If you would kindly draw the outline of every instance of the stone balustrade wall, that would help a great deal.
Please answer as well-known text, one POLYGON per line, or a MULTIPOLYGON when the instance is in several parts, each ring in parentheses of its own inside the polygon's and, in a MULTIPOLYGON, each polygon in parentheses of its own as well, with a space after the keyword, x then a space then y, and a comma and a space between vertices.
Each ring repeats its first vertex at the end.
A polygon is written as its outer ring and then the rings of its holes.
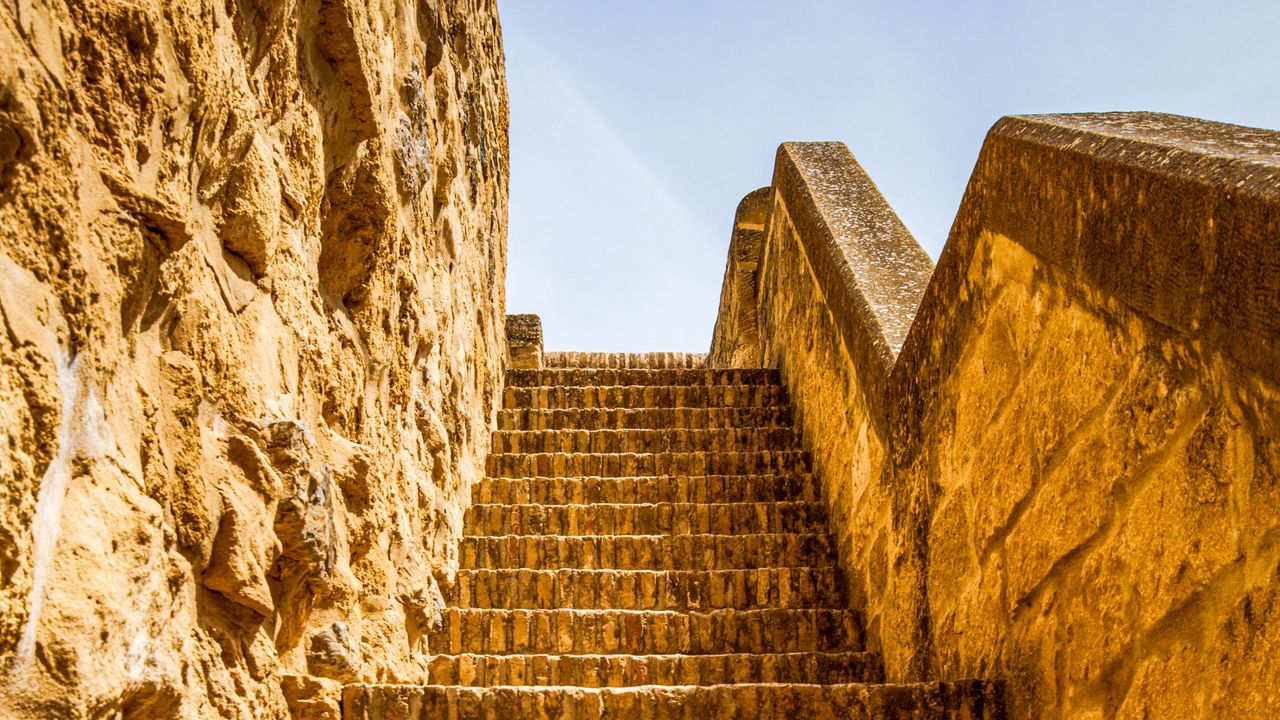
POLYGON ((1280 701, 1280 267, 1280 134, 1158 114, 1005 117, 989 133, 936 270, 842 145, 789 143, 780 148, 757 253, 736 238, 710 358, 715 365, 777 367, 788 388, 827 501, 856 606, 867 614, 870 645, 883 652, 890 680, 1005 676, 1014 718, 1268 717, 1280 701), (745 289, 732 270, 755 262, 755 276, 745 289), (759 319, 754 334, 734 331, 751 316, 759 319))

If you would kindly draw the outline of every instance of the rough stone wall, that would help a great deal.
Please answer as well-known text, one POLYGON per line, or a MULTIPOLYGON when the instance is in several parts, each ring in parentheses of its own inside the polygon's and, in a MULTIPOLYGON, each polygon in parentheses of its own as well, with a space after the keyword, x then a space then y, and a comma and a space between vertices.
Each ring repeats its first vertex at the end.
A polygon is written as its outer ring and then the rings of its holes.
POLYGON ((507 110, 500 33, 492 0, 350 0, 230 1, 14 0, 0 8, 0 479, 0 711, 6 717, 257 717, 324 716, 337 681, 421 681, 424 635, 453 568, 462 509, 486 451, 503 365, 507 110))
POLYGON ((830 301, 818 262, 770 264, 786 221, 778 206, 800 201, 776 181, 760 288, 764 357, 780 363, 799 413, 833 445, 820 471, 847 546, 855 599, 871 617, 871 640, 883 645, 889 677, 1008 677, 1011 715, 1025 718, 1269 717, 1280 703, 1280 495, 1276 494, 1280 420, 1280 268, 1273 258, 1280 217, 1280 135, 1147 113, 1004 119, 989 134, 949 241, 899 353, 880 366, 859 358, 854 334, 840 337, 852 361, 827 342, 842 320, 874 329, 883 325, 838 303, 802 311, 812 296, 830 301), (884 459, 876 466, 875 443, 850 440, 875 421, 884 459), (843 403, 820 392, 819 382, 852 399, 843 403))

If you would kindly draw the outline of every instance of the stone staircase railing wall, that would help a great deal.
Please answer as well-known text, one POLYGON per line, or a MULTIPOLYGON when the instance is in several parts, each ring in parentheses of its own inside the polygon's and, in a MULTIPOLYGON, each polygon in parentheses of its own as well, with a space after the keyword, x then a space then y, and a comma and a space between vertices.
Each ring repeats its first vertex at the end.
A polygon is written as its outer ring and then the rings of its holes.
POLYGON ((867 647, 883 652, 889 681, 1006 676, 1011 717, 1266 717, 1280 702, 1280 336, 1280 134, 1171 116, 1128 113, 1004 118, 990 131, 936 270, 842 144, 781 145, 771 187, 751 193, 739 208, 709 363, 717 367, 779 368, 823 491, 855 606, 868 618, 867 647))

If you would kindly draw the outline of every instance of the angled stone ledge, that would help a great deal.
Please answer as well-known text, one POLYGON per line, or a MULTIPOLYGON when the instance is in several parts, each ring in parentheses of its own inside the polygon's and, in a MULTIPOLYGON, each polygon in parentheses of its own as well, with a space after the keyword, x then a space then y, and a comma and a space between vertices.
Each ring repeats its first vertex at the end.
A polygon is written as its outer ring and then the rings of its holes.
POLYGON ((982 229, 1015 239, 1028 250, 1071 275, 1080 288, 1107 294, 1152 320, 1183 334, 1194 334, 1250 368, 1280 379, 1280 311, 1280 163, 1280 133, 1153 112, 1004 117, 990 131, 967 189, 935 281, 938 305, 957 291, 974 238, 982 229))
POLYGON ((785 143, 779 148, 773 182, 779 203, 785 207, 835 319, 852 343, 851 352, 864 343, 887 369, 898 356, 934 265, 842 142, 811 143, 785 143))

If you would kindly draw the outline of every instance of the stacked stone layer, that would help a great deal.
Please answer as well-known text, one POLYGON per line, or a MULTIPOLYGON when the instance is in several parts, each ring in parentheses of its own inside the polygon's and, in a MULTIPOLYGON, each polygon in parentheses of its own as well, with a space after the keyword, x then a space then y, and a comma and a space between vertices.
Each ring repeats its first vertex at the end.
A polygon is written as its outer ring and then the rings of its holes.
POLYGON ((348 718, 601 717, 992 718, 1000 713, 995 686, 970 683, 885 686, 878 654, 863 651, 863 622, 849 606, 822 505, 775 370, 705 370, 702 357, 673 354, 621 355, 549 353, 542 369, 511 369, 487 468, 464 518, 459 571, 441 621, 429 634, 429 686, 348 686, 343 700, 348 718))

